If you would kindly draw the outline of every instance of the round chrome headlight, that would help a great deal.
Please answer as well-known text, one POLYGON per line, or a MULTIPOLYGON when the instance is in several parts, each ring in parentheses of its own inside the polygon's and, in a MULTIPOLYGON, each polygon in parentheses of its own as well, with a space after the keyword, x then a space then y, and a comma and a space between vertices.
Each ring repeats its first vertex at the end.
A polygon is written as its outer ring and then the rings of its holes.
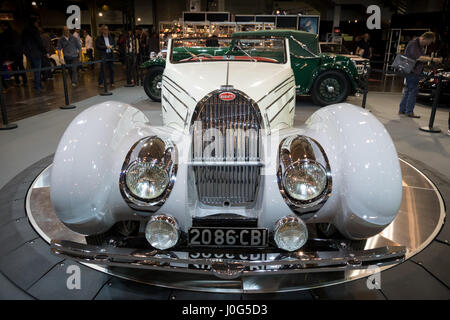
POLYGON ((157 249, 164 250, 172 247, 176 245, 178 241, 179 237, 179 231, 178 226, 174 218, 170 216, 164 215, 156 215, 158 216, 153 216, 147 224, 145 230, 145 236, 147 240, 151 246, 157 249))
POLYGON ((324 168, 318 163, 308 161, 293 165, 287 169, 283 177, 283 185, 289 196, 296 200, 307 201, 314 199, 321 195, 327 186, 327 174, 324 168))
POLYGON ((165 191, 169 182, 169 178, 166 170, 157 164, 144 162, 135 162, 127 171, 125 179, 126 185, 129 190, 134 196, 145 200, 149 200, 157 198, 165 191))
POLYGON ((306 225, 300 218, 292 216, 286 216, 278 221, 275 226, 274 239, 275 242, 279 248, 288 251, 293 251, 297 250, 303 246, 307 241, 308 237, 308 233, 306 225))

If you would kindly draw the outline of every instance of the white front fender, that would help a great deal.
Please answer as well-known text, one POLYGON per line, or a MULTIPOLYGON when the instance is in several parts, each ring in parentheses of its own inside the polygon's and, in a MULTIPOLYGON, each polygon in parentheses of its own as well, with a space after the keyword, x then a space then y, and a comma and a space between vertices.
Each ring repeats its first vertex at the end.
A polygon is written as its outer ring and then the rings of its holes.
POLYGON ((116 222, 132 216, 132 211, 124 201, 119 190, 119 178, 123 162, 130 148, 136 141, 136 137, 142 137, 147 136, 148 118, 139 110, 123 103, 110 101, 96 105, 84 111, 75 118, 66 130, 58 146, 54 159, 51 176, 51 200, 58 218, 71 229, 82 234, 96 234, 106 231, 116 222))
POLYGON ((333 188, 331 196, 317 216, 317 222, 322 221, 333 223, 344 236, 356 239, 369 237, 381 231, 395 218, 400 207, 402 195, 402 182, 401 171, 397 153, 391 137, 383 125, 368 111, 350 104, 342 103, 322 108, 313 114, 306 122, 305 134, 315 139, 322 145, 329 159, 333 178, 333 188))

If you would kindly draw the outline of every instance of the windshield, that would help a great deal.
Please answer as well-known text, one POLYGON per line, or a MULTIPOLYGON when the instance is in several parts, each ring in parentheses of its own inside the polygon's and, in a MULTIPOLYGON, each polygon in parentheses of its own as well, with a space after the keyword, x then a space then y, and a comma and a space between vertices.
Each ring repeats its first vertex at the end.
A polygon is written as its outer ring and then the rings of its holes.
POLYGON ((324 53, 345 54, 349 54, 350 53, 348 49, 344 46, 341 44, 329 43, 331 44, 321 44, 321 52, 324 53))
POLYGON ((225 38, 211 37, 204 39, 174 39, 172 43, 172 48, 170 58, 172 63, 206 62, 213 61, 240 61, 270 63, 286 63, 286 51, 284 38, 225 38))

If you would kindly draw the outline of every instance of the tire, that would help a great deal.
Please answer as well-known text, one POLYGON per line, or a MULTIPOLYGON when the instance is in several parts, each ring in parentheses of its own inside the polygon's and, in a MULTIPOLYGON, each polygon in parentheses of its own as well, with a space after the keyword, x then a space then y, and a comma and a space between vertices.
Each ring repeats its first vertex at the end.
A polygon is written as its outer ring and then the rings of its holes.
POLYGON ((149 68, 144 78, 144 89, 146 93, 153 101, 160 102, 161 100, 161 86, 162 76, 164 69, 164 68, 160 66, 157 66, 149 68))
POLYGON ((340 71, 334 70, 330 70, 322 73, 317 77, 313 85, 312 92, 312 98, 313 102, 317 105, 324 106, 332 104, 340 103, 346 99, 349 93, 350 89, 350 84, 348 79, 346 75, 340 71))

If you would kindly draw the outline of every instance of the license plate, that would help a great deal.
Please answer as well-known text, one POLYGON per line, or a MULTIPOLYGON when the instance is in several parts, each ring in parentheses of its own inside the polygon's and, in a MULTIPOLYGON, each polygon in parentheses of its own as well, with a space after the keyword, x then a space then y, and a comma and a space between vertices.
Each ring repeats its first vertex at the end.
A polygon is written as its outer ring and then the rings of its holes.
POLYGON ((188 235, 188 242, 189 246, 203 246, 226 247, 266 247, 268 244, 268 229, 259 228, 222 228, 200 227, 194 227, 189 230, 188 235))
MULTIPOLYGON (((188 254, 190 259, 228 259, 232 260, 253 261, 258 261, 267 260, 268 258, 267 254, 263 253, 241 254, 224 253, 218 254, 216 253, 192 252, 188 254)), ((198 269, 207 270, 211 269, 211 265, 191 264, 187 265, 191 269, 198 269)), ((264 270, 267 266, 261 266, 250 266, 245 269, 252 271, 260 270, 264 270)), ((278 257, 278 254, 274 255, 278 257)), ((273 255, 272 253, 268 255, 273 255)))

